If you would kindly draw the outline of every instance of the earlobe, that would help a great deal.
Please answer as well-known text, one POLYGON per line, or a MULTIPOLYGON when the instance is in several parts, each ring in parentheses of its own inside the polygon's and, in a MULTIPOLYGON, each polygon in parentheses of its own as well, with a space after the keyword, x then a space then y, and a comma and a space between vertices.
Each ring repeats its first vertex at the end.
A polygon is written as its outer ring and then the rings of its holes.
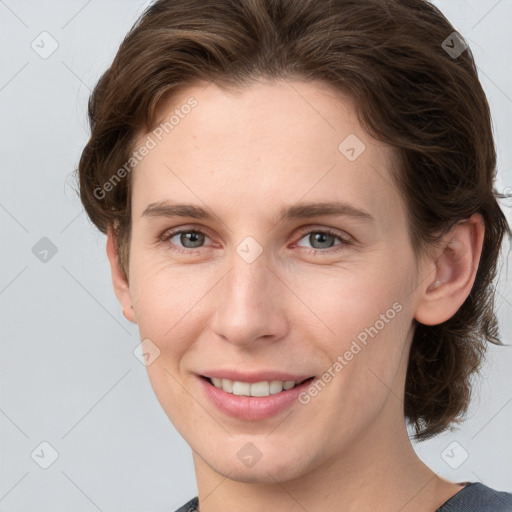
POLYGON ((110 263, 113 287, 116 295, 121 305, 123 314, 131 322, 136 323, 135 311, 132 306, 132 302, 129 285, 119 261, 116 249, 116 244, 115 235, 112 229, 110 227, 107 234, 106 252, 110 263))
POLYGON ((476 275, 482 250, 485 228, 484 222, 481 214, 475 213, 469 218, 455 225, 450 232, 446 234, 437 257, 429 262, 429 271, 428 278, 424 280, 418 288, 418 298, 414 318, 419 322, 426 325, 437 325, 449 319, 455 314, 470 294, 476 275))

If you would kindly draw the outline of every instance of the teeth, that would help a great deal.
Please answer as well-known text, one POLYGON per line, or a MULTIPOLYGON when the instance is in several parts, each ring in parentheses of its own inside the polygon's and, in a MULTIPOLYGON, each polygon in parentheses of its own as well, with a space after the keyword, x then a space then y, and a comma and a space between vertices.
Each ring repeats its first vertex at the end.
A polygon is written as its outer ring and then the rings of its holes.
POLYGON ((291 389, 297 385, 297 381, 281 381, 277 380, 269 381, 263 381, 254 383, 250 383, 238 381, 233 381, 228 379, 212 378, 210 380, 215 387, 229 393, 240 396, 244 396, 263 397, 267 396, 291 389))
POLYGON ((250 394, 251 396, 262 397, 268 396, 270 393, 270 383, 267 381, 262 381, 264 382, 252 383, 250 386, 250 394))
POLYGON ((281 392, 283 389, 283 382, 281 381, 274 380, 270 382, 270 388, 269 390, 270 394, 275 394, 281 392))
POLYGON ((237 381, 234 381, 232 387, 232 392, 234 395, 238 395, 249 396, 251 395, 250 390, 251 392, 251 384, 237 381))
POLYGON ((296 386, 294 381, 286 381, 285 383, 284 381, 283 388, 284 390, 288 390, 296 386))
POLYGON ((229 393, 233 393, 233 381, 226 379, 222 379, 221 386, 224 391, 229 393))

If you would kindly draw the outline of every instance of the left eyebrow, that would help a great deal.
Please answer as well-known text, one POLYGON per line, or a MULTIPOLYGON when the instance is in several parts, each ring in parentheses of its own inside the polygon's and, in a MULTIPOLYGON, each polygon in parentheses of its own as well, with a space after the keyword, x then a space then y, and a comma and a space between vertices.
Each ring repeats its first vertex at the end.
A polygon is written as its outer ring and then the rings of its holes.
MULTIPOLYGON (((277 221, 299 219, 304 219, 322 216, 340 216, 349 217, 375 223, 375 219, 370 213, 363 209, 354 206, 345 202, 333 201, 331 202, 309 203, 303 203, 291 206, 281 208, 277 221)), ((142 216, 159 217, 189 217, 197 219, 213 220, 214 216, 207 210, 200 206, 189 204, 172 204, 166 201, 160 201, 162 202, 152 203, 143 211, 142 216)))

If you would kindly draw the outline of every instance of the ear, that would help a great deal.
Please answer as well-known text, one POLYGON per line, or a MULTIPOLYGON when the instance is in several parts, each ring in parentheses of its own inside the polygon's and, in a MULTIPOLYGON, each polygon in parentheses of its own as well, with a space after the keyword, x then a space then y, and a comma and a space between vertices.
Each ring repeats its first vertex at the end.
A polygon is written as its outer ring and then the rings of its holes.
POLYGON ((128 320, 134 323, 137 323, 132 303, 128 281, 125 276, 119 261, 116 249, 116 239, 112 228, 109 228, 107 234, 106 251, 110 264, 114 291, 121 305, 123 314, 128 320))
POLYGON ((443 238, 441 245, 434 258, 427 261, 424 267, 429 278, 424 280, 419 287, 414 318, 419 322, 426 325, 437 325, 449 319, 454 315, 470 294, 476 275, 482 250, 485 229, 485 225, 481 214, 475 213, 468 219, 457 224, 443 238))

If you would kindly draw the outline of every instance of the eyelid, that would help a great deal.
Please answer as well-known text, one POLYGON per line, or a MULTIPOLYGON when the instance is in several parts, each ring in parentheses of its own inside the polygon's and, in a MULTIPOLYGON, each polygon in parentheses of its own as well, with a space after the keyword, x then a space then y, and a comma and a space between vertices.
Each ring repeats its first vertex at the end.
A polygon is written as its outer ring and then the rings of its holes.
MULTIPOLYGON (((166 229, 159 237, 158 235, 158 241, 165 242, 169 240, 173 237, 183 232, 195 232, 200 233, 211 239, 212 239, 207 229, 203 227, 196 226, 190 225, 178 226, 180 227, 166 229)), ((182 249, 190 252, 196 250, 204 248, 201 247, 197 249, 190 249, 184 248, 182 249)))
POLYGON ((354 242, 355 240, 347 233, 338 229, 328 227, 324 226, 312 225, 314 226, 308 226, 304 228, 301 228, 300 236, 299 240, 303 238, 306 234, 315 233, 319 232, 328 234, 332 236, 337 237, 346 242, 354 242))
POLYGON ((331 257, 339 254, 356 245, 356 240, 345 232, 341 232, 336 229, 325 227, 321 227, 309 226, 302 231, 297 240, 293 245, 293 247, 298 247, 304 253, 316 256, 325 257, 331 257), (306 236, 312 233, 323 233, 338 239, 340 242, 329 248, 322 249, 318 249, 311 247, 304 247, 297 244, 306 236))

